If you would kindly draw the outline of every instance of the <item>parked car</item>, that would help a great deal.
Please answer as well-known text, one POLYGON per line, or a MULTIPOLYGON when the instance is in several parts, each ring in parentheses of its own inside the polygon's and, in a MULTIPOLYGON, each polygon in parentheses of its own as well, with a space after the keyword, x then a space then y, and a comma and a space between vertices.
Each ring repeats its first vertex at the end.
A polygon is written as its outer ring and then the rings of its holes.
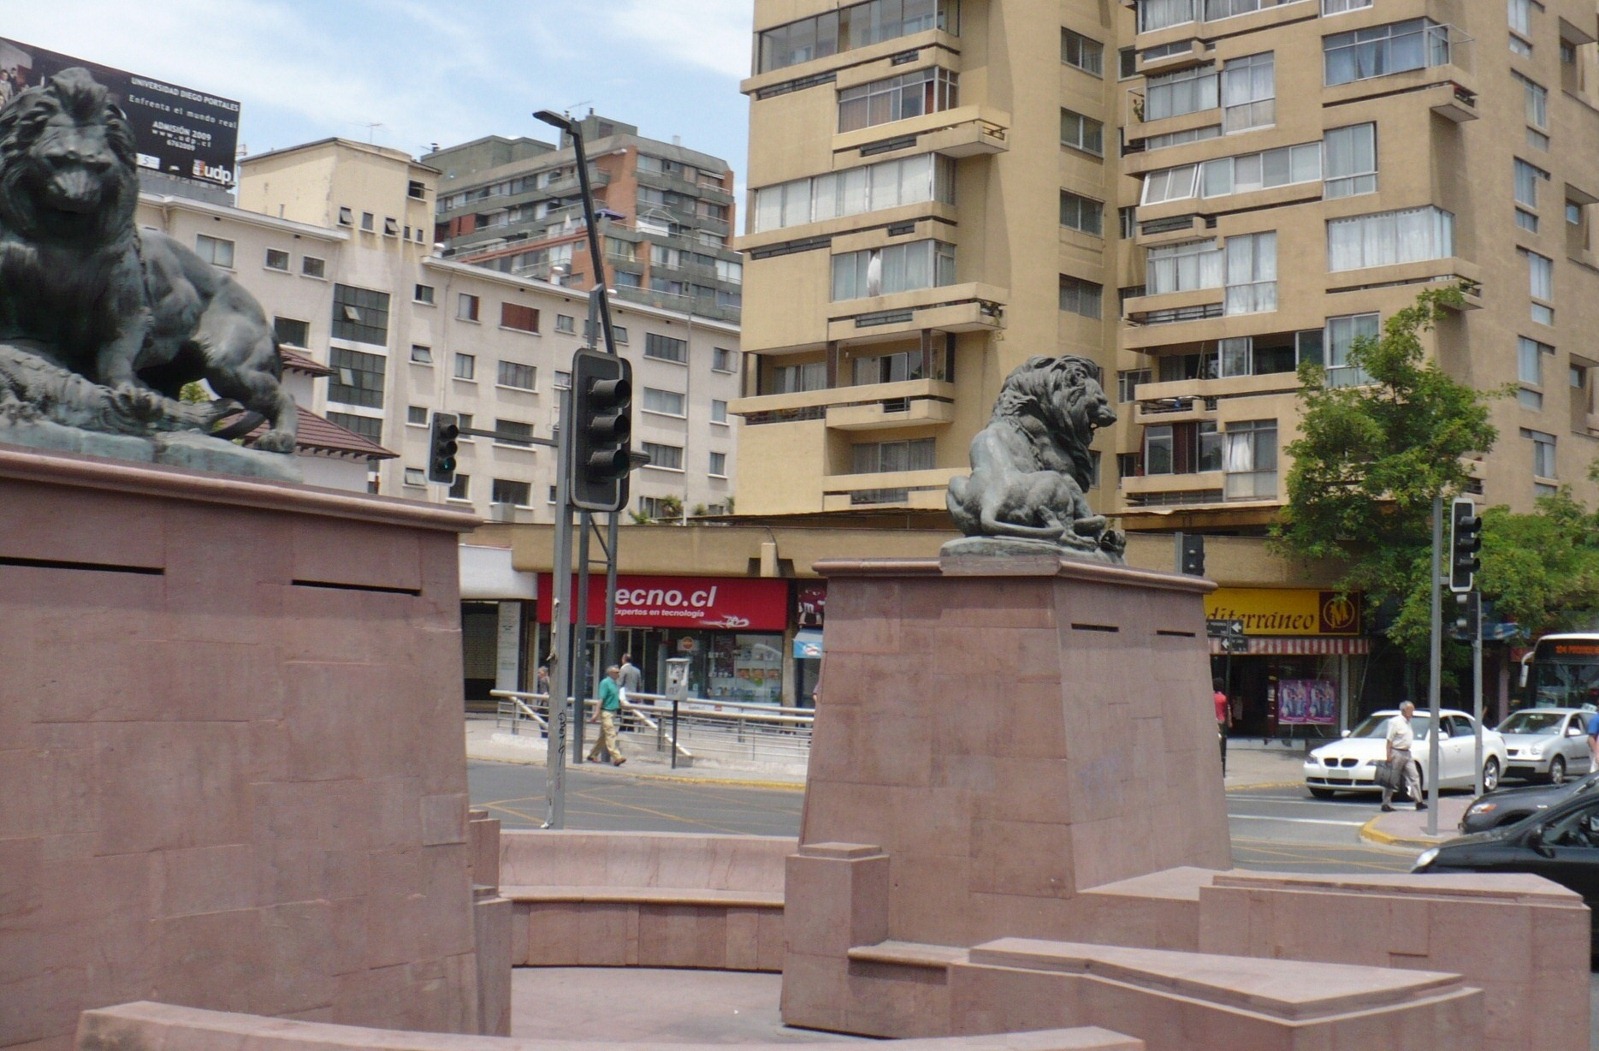
MULTIPOLYGON (((1337 791, 1376 792, 1381 790, 1375 781, 1375 764, 1386 757, 1386 735, 1388 720, 1398 716, 1397 710, 1385 710, 1371 714, 1339 740, 1310 751, 1303 765, 1305 784, 1311 795, 1321 799, 1332 798, 1337 791)), ((1452 708, 1440 711, 1441 730, 1439 755, 1441 788, 1474 788, 1476 783, 1475 752, 1475 722, 1469 714, 1452 708)), ((1482 773, 1484 790, 1496 788, 1508 761, 1504 740, 1495 730, 1483 730, 1484 755, 1482 773)), ((1433 737, 1429 713, 1417 711, 1411 721, 1415 740, 1411 755, 1419 764, 1422 784, 1425 791, 1433 737)))
POLYGON ((1557 785, 1563 782, 1569 774, 1580 774, 1593 769, 1586 734, 1587 721, 1594 713, 1575 708, 1530 708, 1514 712, 1505 718, 1496 729, 1505 738, 1508 760, 1503 772, 1505 777, 1545 780, 1557 785))
POLYGON ((1558 805, 1575 796, 1589 792, 1599 785, 1599 771, 1556 785, 1524 786, 1500 789, 1485 793, 1469 805, 1460 822, 1459 828, 1462 833, 1473 833, 1516 823, 1532 814, 1558 805))
MULTIPOLYGON (((1591 910, 1599 909, 1599 793, 1588 792, 1510 825, 1456 838, 1420 853, 1412 868, 1413 873, 1530 873, 1548 878, 1580 894, 1591 910)), ((1599 924, 1592 924, 1592 937, 1599 938, 1599 924)), ((1599 957, 1599 941, 1593 943, 1594 954, 1599 957)))

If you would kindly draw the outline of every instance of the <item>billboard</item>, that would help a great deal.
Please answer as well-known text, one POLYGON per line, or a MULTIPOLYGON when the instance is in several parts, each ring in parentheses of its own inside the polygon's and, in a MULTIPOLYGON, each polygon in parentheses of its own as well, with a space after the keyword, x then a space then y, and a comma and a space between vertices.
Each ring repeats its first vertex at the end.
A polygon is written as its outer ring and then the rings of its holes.
POLYGON ((59 71, 76 66, 84 67, 104 86, 127 116, 136 140, 139 168, 216 187, 229 188, 233 186, 240 105, 233 101, 0 37, 0 101, 5 101, 24 88, 37 86, 59 71))

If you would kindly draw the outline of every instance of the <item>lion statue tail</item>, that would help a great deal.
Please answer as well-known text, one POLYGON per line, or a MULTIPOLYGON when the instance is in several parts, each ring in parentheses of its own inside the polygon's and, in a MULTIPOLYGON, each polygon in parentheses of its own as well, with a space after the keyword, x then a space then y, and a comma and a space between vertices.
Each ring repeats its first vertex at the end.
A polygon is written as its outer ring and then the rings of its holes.
POLYGON ((975 535, 978 527, 978 516, 966 505, 970 487, 970 478, 963 476, 958 476, 950 479, 946 496, 947 507, 958 528, 967 536, 975 535))

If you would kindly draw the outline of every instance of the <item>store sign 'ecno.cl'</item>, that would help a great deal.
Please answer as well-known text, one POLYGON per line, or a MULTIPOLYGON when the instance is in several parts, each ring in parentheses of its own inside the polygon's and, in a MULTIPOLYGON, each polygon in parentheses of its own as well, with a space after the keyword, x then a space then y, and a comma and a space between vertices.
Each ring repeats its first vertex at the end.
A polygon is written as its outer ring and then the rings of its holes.
POLYGON ((1243 621, 1246 636, 1305 636, 1328 635, 1348 636, 1361 634, 1361 597, 1358 593, 1289 589, 1219 588, 1205 597, 1206 618, 1243 621))
MULTIPOLYGON (((783 631, 788 617, 788 584, 787 580, 618 575, 615 615, 618 626, 648 628, 718 628, 732 630, 783 631)), ((605 597, 603 576, 590 577, 589 611, 592 623, 603 619, 605 597)), ((540 621, 548 624, 553 577, 540 573, 538 585, 538 605, 540 621)))

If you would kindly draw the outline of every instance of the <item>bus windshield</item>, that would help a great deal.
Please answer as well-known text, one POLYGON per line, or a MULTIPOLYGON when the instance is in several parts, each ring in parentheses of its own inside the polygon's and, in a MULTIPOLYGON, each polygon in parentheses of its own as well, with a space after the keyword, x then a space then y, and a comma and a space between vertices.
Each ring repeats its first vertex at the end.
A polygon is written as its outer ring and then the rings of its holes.
POLYGON ((1526 704, 1530 707, 1566 707, 1579 708, 1599 705, 1599 635, 1548 637, 1538 641, 1531 659, 1527 681, 1526 704))

